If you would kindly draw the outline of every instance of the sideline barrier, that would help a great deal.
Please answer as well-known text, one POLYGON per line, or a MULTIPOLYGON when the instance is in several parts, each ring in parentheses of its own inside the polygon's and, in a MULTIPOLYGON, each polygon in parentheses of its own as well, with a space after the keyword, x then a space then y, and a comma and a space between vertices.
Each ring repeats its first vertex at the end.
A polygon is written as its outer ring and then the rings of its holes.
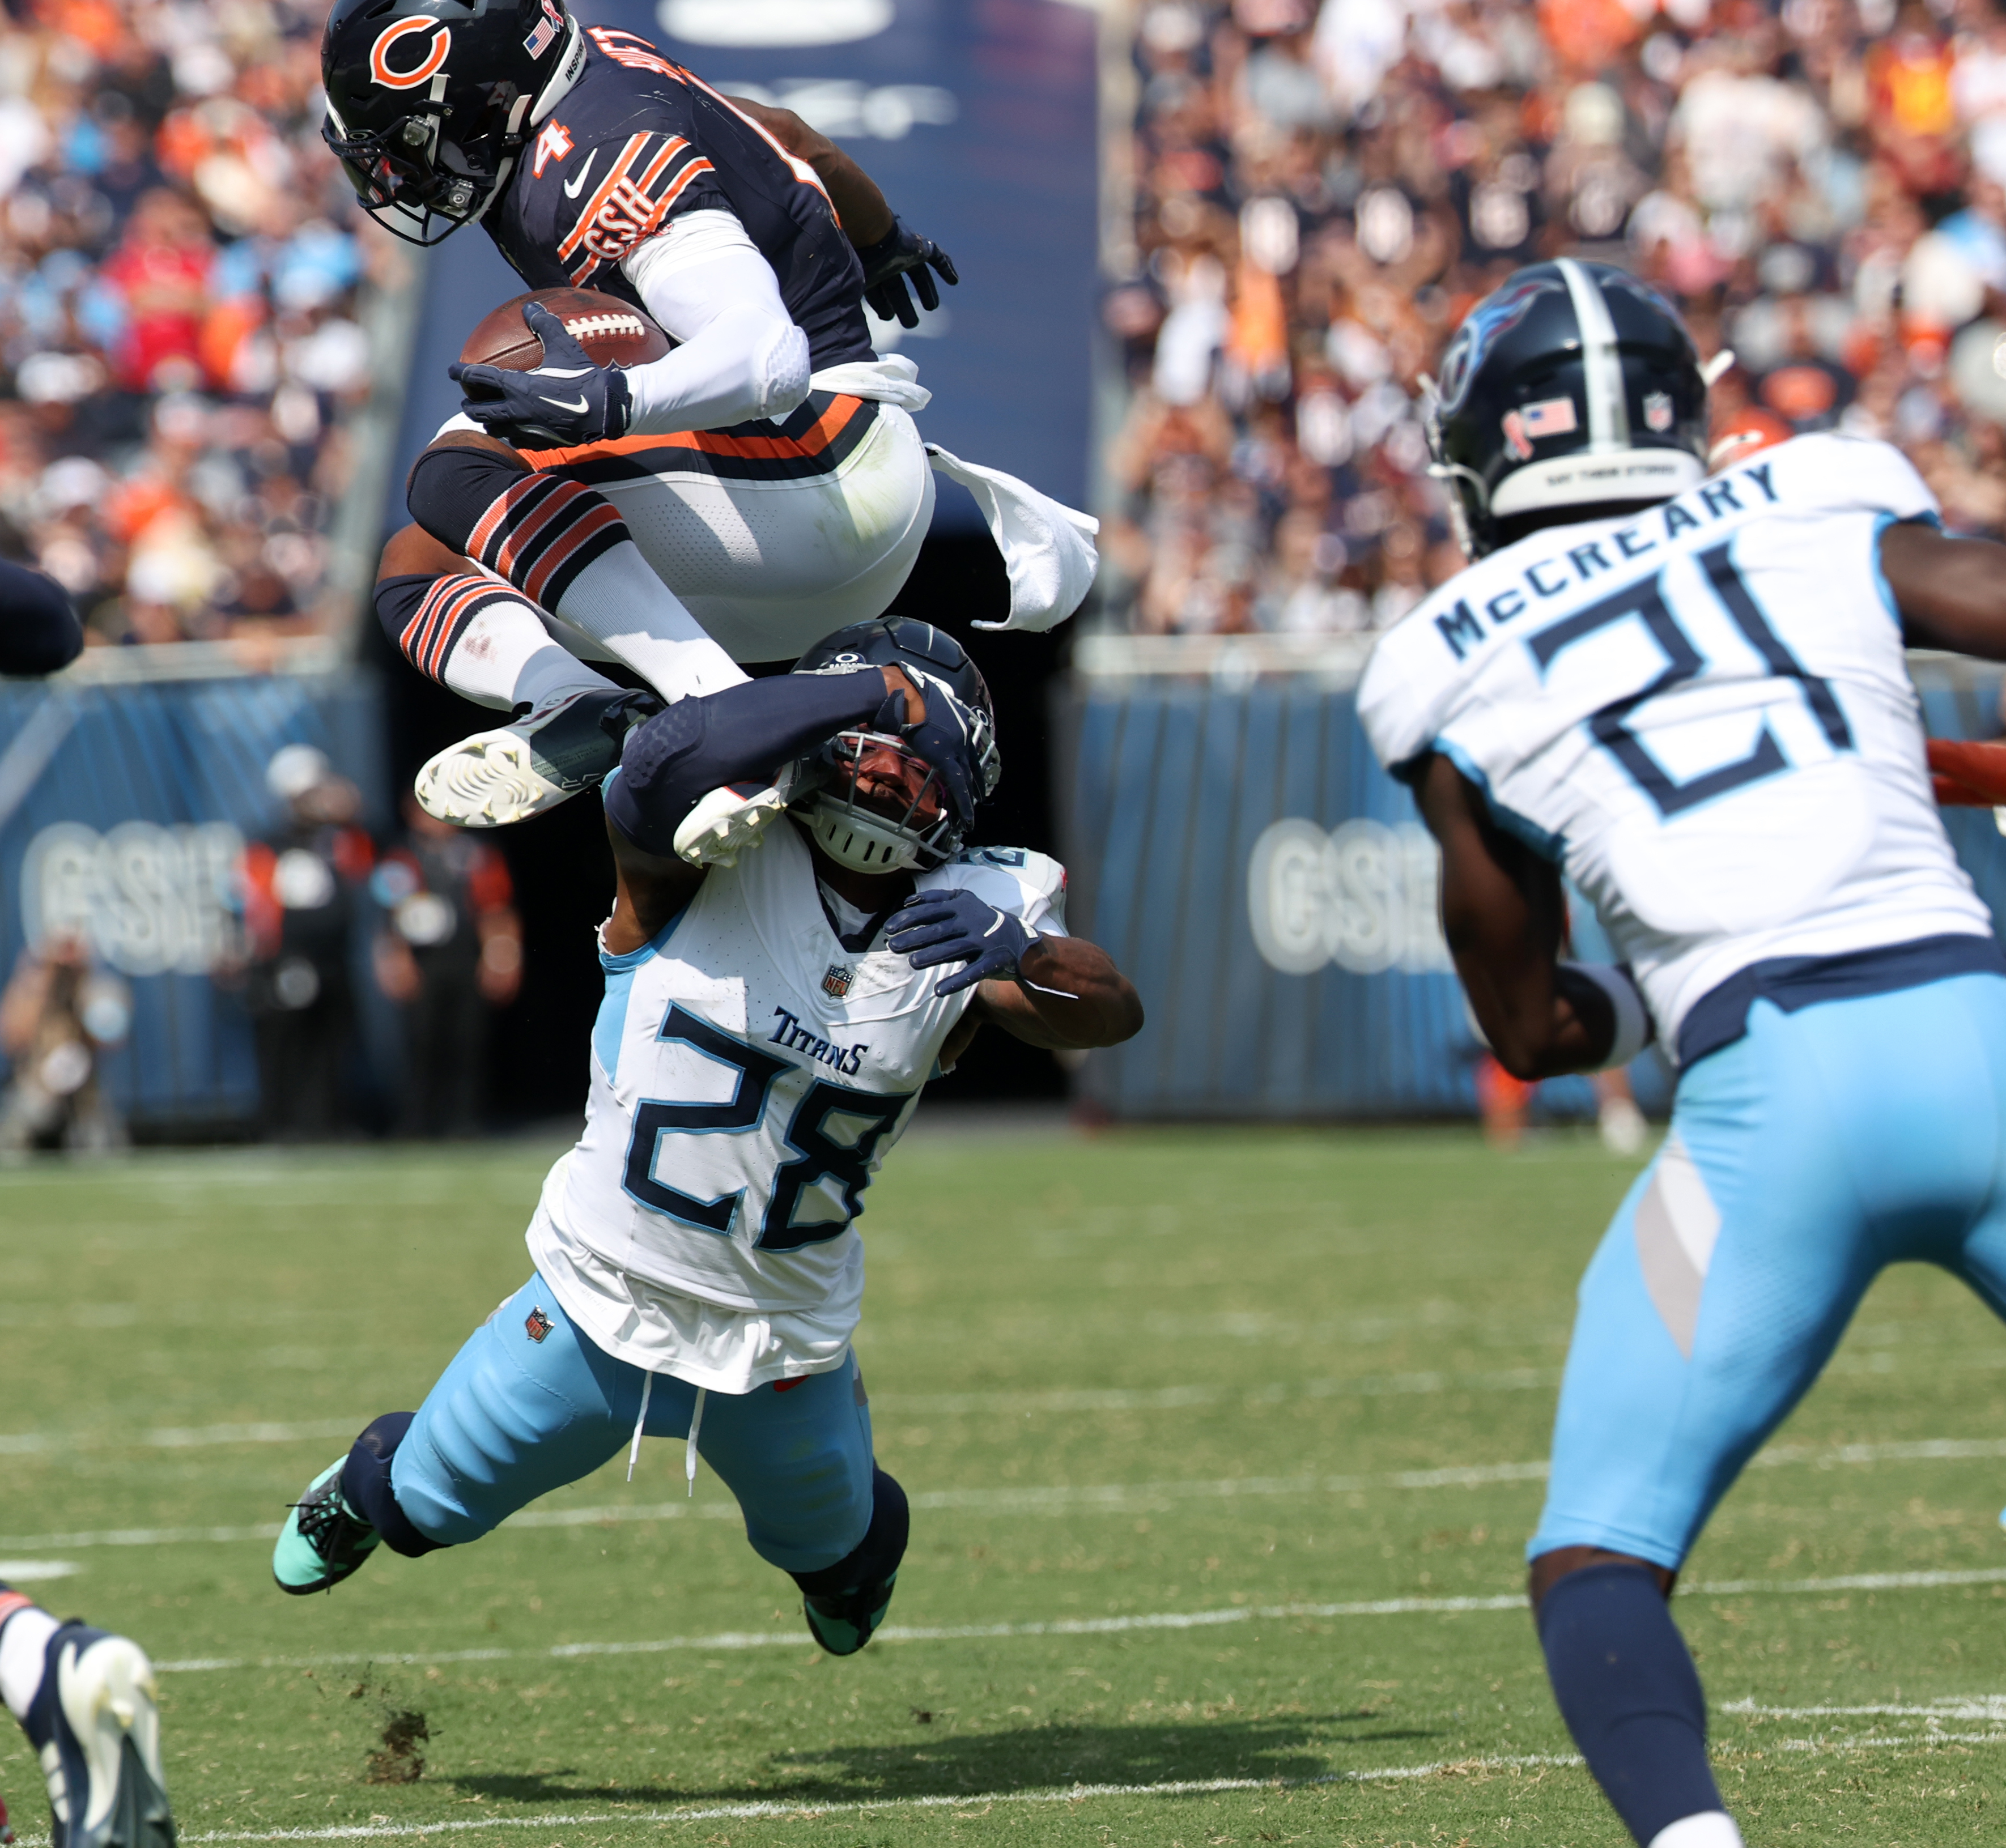
MULTIPOLYGON (((1138 986, 1149 1021, 1135 1041, 1088 1056, 1078 1080, 1082 1097, 1117 1118, 1384 1119, 1473 1114, 1476 1039, 1437 921, 1438 855, 1407 792, 1379 769, 1357 716, 1353 690, 1365 649, 1355 641, 1265 638, 1082 638, 1070 686, 1059 694, 1060 776, 1072 927, 1107 948, 1138 986)), ((2001 675, 1997 669, 1920 654, 1911 659, 1930 731, 1941 736, 1997 736, 2001 675)), ((1990 812, 1948 812, 1952 842, 1996 916, 2006 914, 2006 842, 1990 812)), ((1640 1100, 1652 1108, 1666 1098, 1664 1069, 1649 1053, 1631 1070, 1640 1100)), ((1586 1084, 1570 1079, 1541 1087, 1547 1108, 1586 1109, 1586 1084)))
POLYGON ((65 676, 48 683, 0 680, 0 982, 12 974, 23 946, 51 930, 81 930, 100 965, 126 980, 133 1000, 130 1033, 101 1066, 118 1105, 142 1133, 183 1135, 241 1129, 256 1112, 257 1077, 249 1016, 227 978, 241 941, 234 872, 241 846, 279 820, 264 778, 269 757, 285 743, 313 743, 363 789, 365 821, 385 813, 381 701, 372 681, 351 670, 338 677, 247 676, 104 685, 65 676))

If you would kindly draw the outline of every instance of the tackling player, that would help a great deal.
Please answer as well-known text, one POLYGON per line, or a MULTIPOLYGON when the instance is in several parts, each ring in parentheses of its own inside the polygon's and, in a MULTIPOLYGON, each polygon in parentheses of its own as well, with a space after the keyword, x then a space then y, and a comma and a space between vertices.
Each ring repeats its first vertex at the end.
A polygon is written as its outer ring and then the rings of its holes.
POLYGON ((1558 1706, 1588 1765, 1637 1840, 1656 1848, 1730 1848, 1741 1840, 1708 1766, 1703 1691, 1666 1602, 1682 1562, 1720 1496, 1817 1376, 1877 1272, 1901 1260, 1941 1264, 2006 1313, 2006 962, 1936 812, 1906 644, 2006 659, 2006 551, 1940 533, 1935 500, 1900 453, 1881 443, 1806 435, 1706 473, 1705 385, 1685 328, 1652 290, 1611 267, 1568 259, 1522 269, 1473 310, 1445 357, 1430 440, 1472 564, 1388 632, 1361 682, 1360 711, 1381 761, 1410 785, 1442 852, 1444 926, 1471 1005, 1497 1056, 1522 1078, 1626 1064, 1655 1033, 1680 1070, 1670 1134, 1618 1211, 1585 1275, 1558 1409, 1547 1505, 1529 1550, 1533 1607, 1558 1706), (1621 961, 1594 967, 1561 961, 1563 873, 1594 903, 1621 961))
POLYGON ((951 1066, 984 1021, 1040 1046, 1082 1047, 1119 1042, 1142 1024, 1135 993, 1102 950, 1064 933, 1062 869, 1036 853, 960 846, 977 799, 992 789, 999 769, 987 688, 956 643, 924 623, 895 617, 839 631, 786 675, 683 700, 635 729, 605 792, 618 897, 600 937, 607 993, 592 1035, 586 1130, 551 1172, 527 1235, 535 1271, 470 1340, 416 1412, 382 1415, 304 1492, 277 1541, 273 1572, 287 1592, 323 1590, 354 1572, 380 1542, 409 1557, 477 1539, 532 1499, 599 1467, 645 1433, 685 1436, 690 1477, 699 1450, 738 1498, 754 1549, 796 1579, 815 1639, 838 1655, 860 1649, 884 1616, 907 1537, 906 1497, 873 1460, 868 1405, 850 1344, 863 1295, 862 1196, 938 1066, 951 1066), (672 849, 683 813, 708 791, 808 758, 815 787, 731 867, 688 866, 672 849))
MULTIPOLYGON (((174 1828, 164 1790, 153 1671, 144 1650, 129 1639, 76 1621, 60 1621, 24 1593, 0 1583, 0 1700, 18 1721, 40 1761, 51 1808, 51 1848, 173 1848, 174 1828)), ((40 676, 74 659, 83 645, 80 625, 61 587, 42 573, 0 560, 0 675, 40 676)), ((0 1804, 0 1836, 7 1839, 5 1806, 0 1804)))
MULTIPOLYGON (((790 112, 723 97, 629 31, 580 26, 558 0, 336 0, 322 44, 329 140, 371 215, 401 237, 431 243, 477 221, 532 289, 587 285, 642 307, 677 344, 665 357, 633 368, 600 367, 540 304, 524 310, 544 350, 536 370, 456 365, 465 411, 417 462, 407 488, 413 518, 441 544, 387 557, 377 606, 391 634, 420 668, 480 703, 517 710, 509 724, 456 745, 420 772, 419 797, 440 818, 476 826, 510 822, 553 806, 613 766, 625 728, 645 711, 579 657, 623 662, 668 700, 737 683, 737 662, 789 659, 832 628, 883 612, 910 572, 932 517, 933 475, 911 414, 928 401, 910 361, 873 353, 864 303, 914 325, 907 278, 930 308, 955 269, 939 247, 906 230, 855 163, 790 112)), ((932 463, 974 490, 1013 566, 1013 627, 1049 627, 1075 608, 1093 578, 1092 523, 1011 480, 934 451, 932 463)))

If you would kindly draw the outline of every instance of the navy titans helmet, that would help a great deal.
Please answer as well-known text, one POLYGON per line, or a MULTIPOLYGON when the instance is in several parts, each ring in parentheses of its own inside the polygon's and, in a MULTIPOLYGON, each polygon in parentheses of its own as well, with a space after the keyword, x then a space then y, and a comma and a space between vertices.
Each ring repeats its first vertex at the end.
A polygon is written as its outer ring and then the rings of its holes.
MULTIPOLYGON (((962 845, 963 832, 949 805, 937 800, 938 816, 930 822, 922 812, 927 792, 939 779, 931 768, 902 817, 893 817, 859 799, 857 784, 860 756, 867 744, 888 744, 912 757, 902 740, 866 729, 850 729, 831 740, 791 787, 807 792, 795 803, 818 845, 839 863, 863 872, 885 873, 912 866, 927 870, 950 859, 962 845)), ((979 669, 952 637, 922 620, 893 614, 847 625, 811 647, 794 665, 794 673, 850 671, 860 666, 903 667, 912 673, 944 684, 975 716, 972 755, 977 799, 991 796, 1001 775, 991 697, 979 669)))
POLYGON ((586 57, 580 29, 561 0, 336 0, 325 27, 320 53, 327 111, 322 136, 341 163, 365 213, 404 241, 428 246, 481 217, 501 190, 537 121, 578 78, 586 57))
POLYGON ((1508 525, 1554 524, 1554 510, 1663 501, 1696 483, 1706 473, 1706 380, 1691 338, 1674 310, 1649 285, 1610 265, 1564 258, 1521 269, 1472 309, 1443 355, 1440 383, 1424 380, 1424 414, 1434 476, 1445 484, 1458 537, 1469 557, 1482 557, 1505 541, 1508 525))

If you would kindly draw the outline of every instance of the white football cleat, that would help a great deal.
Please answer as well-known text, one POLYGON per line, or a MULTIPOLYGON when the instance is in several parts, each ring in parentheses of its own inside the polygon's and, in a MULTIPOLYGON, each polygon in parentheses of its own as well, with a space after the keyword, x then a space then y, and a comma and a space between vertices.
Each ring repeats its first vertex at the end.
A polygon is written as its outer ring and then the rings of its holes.
POLYGON ((143 1649, 123 1636, 71 1623, 58 1629, 48 1644, 44 1686, 28 1718, 30 1736, 37 1740, 51 1806, 51 1848, 174 1848, 176 1831, 164 1790, 154 1671, 143 1649))
POLYGON ((672 842, 677 855, 692 865, 734 867, 740 854, 758 841, 767 827, 789 806, 799 781, 799 764, 787 765, 772 785, 763 786, 750 782, 720 787, 700 799, 677 827, 672 842))
POLYGON ((438 819, 463 827, 496 827, 525 821, 599 784, 619 763, 626 734, 633 725, 661 709, 661 702, 652 694, 618 688, 570 694, 542 708, 465 739, 435 755, 419 771, 414 789, 421 807, 438 819))

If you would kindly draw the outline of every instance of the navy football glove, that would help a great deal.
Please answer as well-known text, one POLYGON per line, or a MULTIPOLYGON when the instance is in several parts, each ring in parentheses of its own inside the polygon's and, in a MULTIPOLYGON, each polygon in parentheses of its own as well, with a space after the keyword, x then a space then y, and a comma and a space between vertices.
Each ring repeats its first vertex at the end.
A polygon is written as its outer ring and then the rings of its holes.
POLYGON ((888 945, 895 954, 907 956, 915 970, 959 961, 966 966, 937 985, 936 993, 944 997, 984 980, 1017 977, 1020 957, 1039 938, 1018 917, 992 906, 966 888, 915 893, 893 915, 888 926, 888 945))
POLYGON ((561 319, 540 303, 528 302, 522 310, 526 323, 543 343, 543 363, 530 371, 510 371, 486 364, 452 364, 448 375, 466 391, 462 411, 491 435, 519 447, 573 447, 625 435, 632 412, 629 388, 622 369, 600 367, 565 329, 561 319))
POLYGON ((903 694, 892 694, 880 712, 877 723, 881 730, 899 737, 939 775, 948 802, 959 826, 964 830, 973 823, 977 801, 988 793, 994 780, 984 765, 987 725, 976 710, 959 698, 943 680, 904 662, 900 666, 921 691, 927 716, 917 724, 906 722, 903 694))
POLYGON ((917 236, 896 216, 891 232, 877 243, 857 252, 864 269, 865 300, 881 320, 897 321, 908 329, 918 326, 918 315, 907 293, 905 279, 909 272, 922 305, 931 313, 940 306, 939 292, 929 268, 950 285, 958 285, 958 273, 952 258, 933 241, 917 236))

